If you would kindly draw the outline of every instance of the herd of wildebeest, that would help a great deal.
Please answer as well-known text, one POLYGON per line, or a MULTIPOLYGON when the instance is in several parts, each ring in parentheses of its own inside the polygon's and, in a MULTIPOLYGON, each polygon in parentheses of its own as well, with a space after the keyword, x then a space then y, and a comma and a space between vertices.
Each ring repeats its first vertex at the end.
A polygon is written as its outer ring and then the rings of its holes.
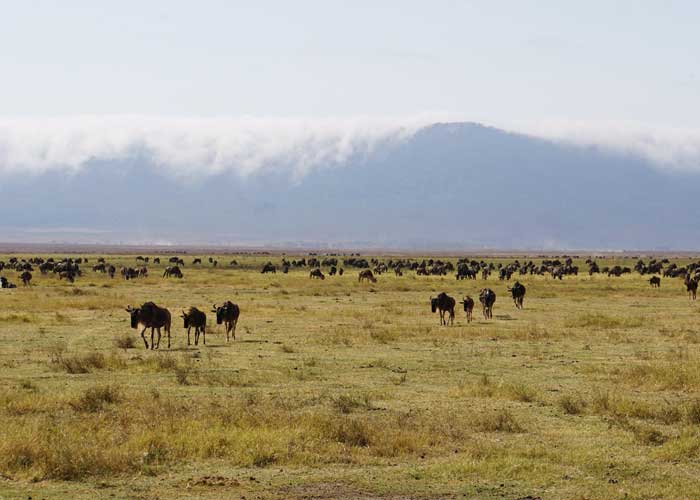
MULTIPOLYGON (((580 267, 573 265, 573 257, 545 258, 537 265, 532 260, 525 262, 496 263, 464 258, 455 263, 438 259, 417 260, 408 258, 381 260, 377 258, 366 259, 357 254, 342 258, 332 255, 321 258, 312 253, 310 256, 291 261, 283 257, 279 267, 270 261, 263 265, 260 273, 287 273, 292 269, 310 269, 309 278, 325 280, 326 276, 343 276, 346 267, 358 270, 358 281, 376 283, 378 275, 392 271, 398 277, 411 270, 418 276, 444 276, 454 272, 457 280, 488 280, 493 273, 500 281, 510 281, 513 276, 544 275, 561 280, 566 276, 577 276, 580 267)), ((654 288, 660 287, 661 277, 682 278, 690 299, 695 300, 700 276, 700 262, 680 267, 666 259, 652 259, 646 263, 640 258, 633 268, 619 266, 601 267, 592 257, 585 260, 588 275, 605 274, 609 277, 617 277, 634 272, 650 276, 649 283, 654 288)), ((85 257, 59 259, 35 257, 28 259, 13 257, 6 262, 0 260, 0 271, 14 270, 24 286, 30 286, 36 269, 42 275, 52 274, 71 283, 83 275, 83 266, 90 266, 89 258, 85 257)), ((163 329, 171 348, 171 312, 153 302, 147 302, 136 308, 129 306, 125 309, 130 315, 131 327, 135 329, 142 327, 141 336, 147 349, 159 349, 163 329), (150 328, 151 332, 150 347, 145 332, 150 328)), ((206 312, 191 306, 188 311, 182 311, 183 325, 188 335, 188 345, 191 344, 191 332, 194 328, 194 344, 198 346, 200 337, 206 345, 206 312)), ((214 305, 211 312, 215 313, 217 324, 224 324, 227 342, 234 338, 240 313, 239 305, 226 300, 221 306, 214 305)), ((456 300, 443 292, 430 299, 431 311, 439 313, 441 325, 454 324, 456 300)), ((125 280, 132 280, 149 276, 148 263, 160 265, 161 259, 137 256, 135 267, 121 266, 118 270, 119 276, 125 280)), ((484 287, 479 291, 478 298, 485 320, 492 319, 496 293, 490 288, 484 287)), ((163 273, 162 278, 183 278, 184 258, 171 256, 163 273)), ((527 288, 517 280, 506 288, 517 309, 522 309, 527 288)), ((92 272, 105 274, 114 279, 117 273, 117 268, 100 256, 91 267, 92 272)), ((467 322, 471 322, 475 300, 466 295, 459 303, 463 305, 467 322)), ((8 289, 17 287, 5 277, 0 275, 0 288, 8 289)), ((204 265, 201 258, 194 258, 190 265, 197 267, 204 265)), ((218 261, 211 257, 207 260, 211 267, 218 267, 218 261)), ((231 260, 228 265, 232 268, 239 266, 237 260, 231 260)))

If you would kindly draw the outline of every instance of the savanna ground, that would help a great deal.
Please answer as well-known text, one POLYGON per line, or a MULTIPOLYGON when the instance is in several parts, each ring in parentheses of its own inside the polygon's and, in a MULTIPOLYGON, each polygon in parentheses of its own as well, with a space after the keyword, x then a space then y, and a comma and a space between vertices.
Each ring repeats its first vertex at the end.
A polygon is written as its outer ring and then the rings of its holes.
MULTIPOLYGON (((681 279, 663 279, 661 289, 652 289, 638 273, 617 278, 582 275, 555 281, 547 277, 516 277, 528 287, 524 310, 518 312, 495 276, 487 282, 498 294, 493 321, 483 321, 477 304, 474 323, 467 324, 460 310, 454 327, 442 327, 429 306, 429 297, 443 290, 459 299, 468 293, 475 298, 484 281, 456 281, 454 276, 434 277, 381 275, 377 284, 358 284, 356 269, 322 281, 308 279, 308 269, 264 276, 258 272, 266 256, 237 256, 239 268, 212 267, 193 268, 188 255, 183 280, 160 278, 163 266, 149 265, 151 277, 126 282, 89 271, 73 285, 36 273, 32 287, 0 291, 0 498, 482 498, 697 498, 700 493, 700 303, 688 301, 681 279), (146 351, 124 308, 150 299, 173 312, 173 349, 146 351), (188 346, 179 312, 192 304, 208 312, 207 346, 188 346), (228 299, 241 305, 237 341, 226 344, 222 326, 216 326, 210 306, 228 299)), ((135 265, 134 256, 107 256, 109 263, 135 265)), ((606 259, 600 266, 634 262, 606 259)), ((18 283, 14 270, 0 273, 18 283)), ((235 257, 219 256, 221 264, 235 257)))

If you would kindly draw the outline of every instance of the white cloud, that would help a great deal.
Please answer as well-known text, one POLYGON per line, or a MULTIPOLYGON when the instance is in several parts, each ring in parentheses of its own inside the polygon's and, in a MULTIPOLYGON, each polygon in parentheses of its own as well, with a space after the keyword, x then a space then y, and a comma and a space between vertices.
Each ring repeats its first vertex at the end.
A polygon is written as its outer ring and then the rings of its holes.
MULTIPOLYGON (((247 175, 261 168, 285 168, 300 176, 316 168, 341 163, 352 155, 370 153, 380 143, 407 139, 419 129, 436 122, 461 121, 454 115, 428 114, 408 117, 287 118, 261 117, 224 118, 164 117, 129 115, 122 116, 10 117, 0 118, 0 174, 37 173, 53 170, 78 171, 93 159, 114 160, 144 157, 157 166, 179 176, 210 174, 228 170, 247 175)), ((499 127, 554 141, 585 146, 595 146, 644 157, 660 167, 700 169, 700 129, 665 128, 636 123, 614 122, 541 121, 537 122, 515 122, 499 127)))
POLYGON ((583 146, 594 146, 625 154, 640 156, 648 160, 657 167, 690 170, 700 170, 700 129, 657 126, 636 122, 598 122, 552 120, 532 122, 516 122, 503 127, 510 130, 558 142, 583 146))
POLYGON ((76 171, 93 159, 109 160, 145 156, 154 164, 179 175, 219 172, 225 170, 234 170, 244 176, 262 167, 290 168, 299 176, 316 167, 340 163, 352 155, 371 152, 381 141, 406 139, 422 127, 439 119, 435 114, 405 118, 383 117, 317 118, 177 118, 142 116, 80 116, 41 118, 0 118, 0 173, 41 172, 58 169, 76 171))

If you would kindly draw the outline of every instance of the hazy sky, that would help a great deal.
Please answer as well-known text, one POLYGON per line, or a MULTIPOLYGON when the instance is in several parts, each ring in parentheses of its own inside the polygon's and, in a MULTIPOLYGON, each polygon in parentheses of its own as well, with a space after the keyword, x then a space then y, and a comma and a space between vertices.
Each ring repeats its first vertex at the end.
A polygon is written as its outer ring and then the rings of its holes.
POLYGON ((494 123, 537 120, 632 121, 676 127, 700 127, 700 2, 684 1, 363 1, 249 1, 30 1, 0 1, 0 114, 5 116, 125 113, 187 116, 296 115, 410 115, 429 112, 445 112, 469 119, 494 123))

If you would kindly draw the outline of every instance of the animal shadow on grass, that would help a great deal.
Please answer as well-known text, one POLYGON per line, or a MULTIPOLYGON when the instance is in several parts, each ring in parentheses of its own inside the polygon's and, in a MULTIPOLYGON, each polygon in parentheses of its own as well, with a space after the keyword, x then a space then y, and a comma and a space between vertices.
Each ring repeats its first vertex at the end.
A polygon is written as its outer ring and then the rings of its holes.
POLYGON ((512 321, 517 321, 517 318, 513 318, 513 317, 507 314, 503 315, 494 315, 495 319, 499 320, 512 321))

